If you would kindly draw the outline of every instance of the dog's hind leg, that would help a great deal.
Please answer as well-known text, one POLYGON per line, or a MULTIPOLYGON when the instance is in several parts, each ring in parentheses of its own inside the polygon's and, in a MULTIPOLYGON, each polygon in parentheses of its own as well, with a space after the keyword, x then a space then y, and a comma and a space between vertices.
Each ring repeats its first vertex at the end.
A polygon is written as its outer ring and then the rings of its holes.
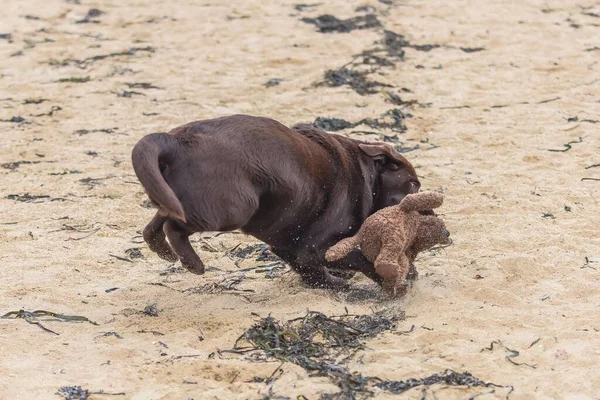
POLYGON ((172 248, 179 258, 183 266, 193 273, 198 274, 204 274, 205 268, 203 263, 189 242, 189 237, 191 233, 185 229, 174 220, 167 220, 163 226, 167 238, 172 248))
POLYGON ((178 260, 178 256, 173 251, 165 239, 165 234, 162 227, 169 217, 164 216, 157 212, 156 214, 147 226, 143 229, 143 237, 151 251, 155 252, 161 258, 170 262, 175 262, 178 260))

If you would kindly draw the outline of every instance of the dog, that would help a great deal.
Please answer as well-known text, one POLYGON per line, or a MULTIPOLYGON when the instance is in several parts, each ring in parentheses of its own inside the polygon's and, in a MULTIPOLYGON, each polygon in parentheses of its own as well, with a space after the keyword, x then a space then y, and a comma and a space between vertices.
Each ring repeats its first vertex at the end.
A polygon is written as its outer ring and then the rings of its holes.
POLYGON ((411 163, 387 143, 369 143, 327 133, 307 124, 299 124, 289 128, 272 119, 243 115, 235 115, 194 122, 178 127, 167 133, 155 133, 144 136, 134 147, 132 153, 133 168, 149 199, 159 210, 143 231, 143 236, 150 249, 163 259, 173 262, 179 260, 190 272, 204 274, 204 265, 187 238, 195 232, 240 230, 270 245, 272 252, 290 265, 300 276, 304 283, 312 287, 339 289, 347 287, 346 279, 331 275, 332 270, 359 271, 381 284, 373 266, 359 251, 353 251, 346 258, 328 263, 324 256, 327 249, 341 239, 355 234, 367 217, 382 208, 397 204, 407 195, 418 192, 421 184, 411 163))

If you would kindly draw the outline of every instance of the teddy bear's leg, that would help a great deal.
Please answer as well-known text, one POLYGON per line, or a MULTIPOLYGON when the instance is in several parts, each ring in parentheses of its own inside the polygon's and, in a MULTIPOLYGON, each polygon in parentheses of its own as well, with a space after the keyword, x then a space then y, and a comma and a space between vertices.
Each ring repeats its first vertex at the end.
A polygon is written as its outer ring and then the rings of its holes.
POLYGON ((393 297, 401 297, 405 295, 408 290, 407 276, 410 268, 410 263, 408 259, 405 254, 401 253, 397 261, 398 267, 396 276, 390 279, 385 279, 382 286, 385 291, 393 297))
POLYGON ((401 253, 403 249, 403 247, 394 243, 388 243, 383 245, 374 263, 376 272, 382 277, 384 281, 390 281, 395 279, 398 275, 400 266, 398 262, 401 253))

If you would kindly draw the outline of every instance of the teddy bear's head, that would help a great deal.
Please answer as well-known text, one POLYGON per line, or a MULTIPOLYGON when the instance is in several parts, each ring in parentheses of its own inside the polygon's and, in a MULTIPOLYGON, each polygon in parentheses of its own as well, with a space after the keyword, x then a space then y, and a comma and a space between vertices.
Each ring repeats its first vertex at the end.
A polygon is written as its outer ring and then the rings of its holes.
POLYGON ((413 249, 419 252, 430 248, 436 245, 446 245, 451 244, 450 233, 447 229, 443 220, 436 215, 430 215, 426 216, 421 216, 419 220, 419 224, 413 249))

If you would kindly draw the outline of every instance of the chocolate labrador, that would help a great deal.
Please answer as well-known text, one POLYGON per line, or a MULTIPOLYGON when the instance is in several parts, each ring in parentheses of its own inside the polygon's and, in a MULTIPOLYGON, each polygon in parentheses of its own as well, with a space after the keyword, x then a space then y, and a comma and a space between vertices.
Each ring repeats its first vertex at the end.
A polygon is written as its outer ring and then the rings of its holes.
POLYGON ((156 133, 145 136, 135 146, 132 153, 133 167, 139 180, 158 211, 142 234, 150 249, 164 259, 172 262, 179 260, 191 273, 204 274, 204 265, 187 238, 195 232, 240 230, 270 245, 273 252, 290 265, 308 286, 338 288, 347 286, 345 280, 331 275, 328 269, 359 271, 380 283, 381 279, 375 272, 372 264, 357 250, 340 261, 329 263, 324 258, 325 251, 342 238, 353 235, 368 216, 381 208, 399 203, 407 194, 419 192, 420 184, 413 166, 387 143, 367 143, 324 132, 310 125, 296 125, 291 129, 271 119, 242 115, 193 122, 174 129, 168 133, 156 133))

